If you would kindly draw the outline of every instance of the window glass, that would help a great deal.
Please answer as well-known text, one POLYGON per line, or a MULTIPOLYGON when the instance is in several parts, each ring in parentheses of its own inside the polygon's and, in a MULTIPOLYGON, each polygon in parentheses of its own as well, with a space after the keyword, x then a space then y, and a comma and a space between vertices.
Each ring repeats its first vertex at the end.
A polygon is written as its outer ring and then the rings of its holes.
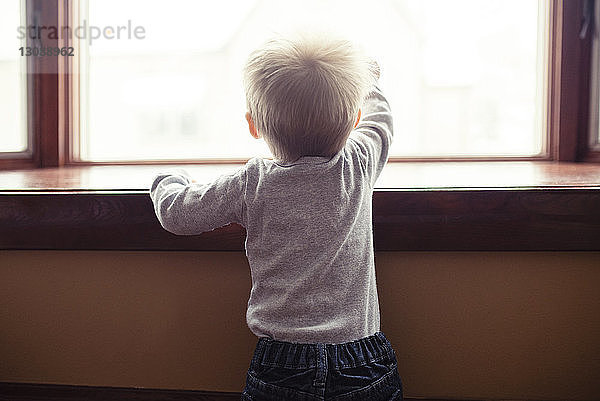
POLYGON ((392 156, 528 156, 540 154, 544 146, 546 42, 546 1, 526 0, 315 0, 293 1, 269 0, 225 0, 214 2, 191 0, 88 0, 88 9, 82 13, 82 21, 95 28, 124 27, 119 38, 98 37, 85 48, 81 148, 81 159, 97 161, 127 160, 244 158, 269 155, 266 145, 251 138, 244 117, 246 109, 242 83, 242 67, 249 53, 275 33, 284 33, 298 29, 326 28, 342 34, 359 44, 379 61, 382 69, 381 84, 393 108, 396 138, 391 151, 392 156), (145 35, 138 39, 133 34, 136 28, 145 35))
POLYGON ((25 57, 22 58, 20 48, 26 44, 20 37, 21 9, 21 2, 17 0, 0 1, 0 125, 0 158, 4 152, 24 152, 27 148, 27 135, 24 121, 25 99, 24 90, 25 74, 21 71, 25 64, 25 57))

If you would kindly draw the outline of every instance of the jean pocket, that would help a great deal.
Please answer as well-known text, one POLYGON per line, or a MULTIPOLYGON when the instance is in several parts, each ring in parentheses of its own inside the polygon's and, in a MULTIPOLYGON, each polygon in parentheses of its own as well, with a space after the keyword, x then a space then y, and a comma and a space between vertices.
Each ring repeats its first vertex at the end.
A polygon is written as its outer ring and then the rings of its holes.
POLYGON ((369 386, 393 370, 398 368, 394 360, 386 359, 369 363, 361 366, 336 369, 329 374, 331 386, 330 396, 334 397, 338 395, 349 393, 369 386))
POLYGON ((315 391, 313 384, 316 373, 316 369, 312 368, 294 369, 261 365, 259 365, 249 371, 248 374, 253 377, 257 386, 264 390, 266 390, 272 394, 281 393, 281 400, 286 399, 292 399, 292 395, 298 395, 301 399, 302 396, 313 395, 315 391))
POLYGON ((374 401, 394 401, 403 400, 403 391, 401 382, 396 368, 390 369, 384 364, 388 372, 380 376, 375 374, 370 381, 362 381, 363 386, 359 386, 355 378, 347 377, 349 380, 345 386, 343 382, 336 382, 329 390, 326 394, 327 399, 334 401, 361 401, 365 400, 374 401))

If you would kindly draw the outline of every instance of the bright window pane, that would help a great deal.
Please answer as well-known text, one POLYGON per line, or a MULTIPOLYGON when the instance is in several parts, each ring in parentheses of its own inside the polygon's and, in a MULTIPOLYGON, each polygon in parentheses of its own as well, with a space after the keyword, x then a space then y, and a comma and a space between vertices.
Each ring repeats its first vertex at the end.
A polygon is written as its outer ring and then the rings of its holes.
POLYGON ((3 0, 0 4, 0 124, 0 153, 9 152, 21 152, 27 150, 27 136, 24 126, 24 77, 21 71, 21 66, 23 62, 19 48, 24 45, 18 37, 18 29, 20 25, 21 17, 20 0, 3 0))
POLYGON ((244 118, 245 108, 241 70, 248 54, 274 33, 283 33, 300 28, 322 27, 336 31, 360 44, 379 61, 382 68, 381 84, 389 98, 394 113, 396 138, 392 150, 394 156, 527 156, 539 154, 543 148, 543 138, 546 1, 526 0, 326 0, 283 1, 279 0, 227 0, 216 2, 192 0, 153 1, 149 0, 89 0, 89 25, 102 27, 131 24, 145 28, 145 39, 97 39, 89 47, 88 84, 83 97, 87 101, 82 122, 82 159, 102 161, 110 160, 234 158, 269 155, 265 143, 250 138, 244 118))

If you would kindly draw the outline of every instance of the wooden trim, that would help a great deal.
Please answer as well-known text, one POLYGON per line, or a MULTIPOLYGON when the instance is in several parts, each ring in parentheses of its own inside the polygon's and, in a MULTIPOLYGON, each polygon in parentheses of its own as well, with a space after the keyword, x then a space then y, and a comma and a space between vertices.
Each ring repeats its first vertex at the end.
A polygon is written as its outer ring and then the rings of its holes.
POLYGON ((582 161, 585 162, 596 163, 600 163, 600 151, 593 150, 589 150, 586 154, 582 161))
MULTIPOLYGON (((0 401, 112 401, 116 400, 125 401, 239 401, 242 393, 236 392, 223 392, 192 390, 159 389, 151 388, 136 388, 51 384, 29 383, 12 383, 0 382, 0 401)), ((425 397, 405 397, 404 400, 425 401, 481 401, 471 398, 466 399, 456 398, 438 398, 434 399, 425 397)))
MULTIPOLYGON (((590 150, 589 123, 589 118, 591 94, 591 89, 590 84, 592 80, 590 74, 591 74, 592 48, 592 30, 590 27, 586 36, 582 39, 578 37, 580 49, 579 66, 579 79, 578 86, 579 90, 578 109, 577 119, 578 123, 576 137, 577 137, 576 160, 583 160, 587 155, 590 150)), ((583 4, 579 10, 580 22, 583 17, 583 4)))
POLYGON ((588 139, 588 120, 590 95, 591 37, 590 33, 582 40, 579 36, 582 21, 584 0, 552 0, 551 7, 553 7, 551 36, 552 56, 550 64, 551 74, 551 95, 550 99, 551 109, 550 117, 551 143, 551 150, 554 160, 561 161, 599 161, 594 157, 590 157, 588 139))
MULTIPOLYGON (((378 251, 600 251, 600 187, 583 188, 431 190, 376 190, 373 199, 373 216, 375 247, 378 251)), ((51 192, 2 192, 0 196, 0 249, 119 250, 244 251, 245 229, 234 224, 196 236, 177 236, 164 231, 155 216, 151 200, 146 191, 110 191, 68 192, 55 191, 51 192)))
POLYGON ((587 45, 591 47, 589 52, 590 60, 585 62, 590 71, 587 77, 587 85, 589 89, 585 94, 588 95, 587 104, 587 129, 582 134, 580 144, 583 154, 582 160, 589 162, 600 162, 600 144, 598 138, 600 126, 599 122, 600 118, 599 106, 600 104, 600 1, 594 1, 593 19, 588 34, 588 41, 587 45))
POLYGON ((38 95, 34 101, 34 122, 33 127, 38 148, 37 154, 39 167, 56 167, 62 165, 62 153, 58 144, 58 99, 57 95, 58 87, 58 74, 36 74, 33 78, 33 85, 38 95))
MULTIPOLYGON (((29 56, 27 60, 27 123, 31 141, 32 155, 29 159, 21 156, 12 160, 8 158, 0 160, 0 169, 47 167, 64 166, 66 158, 65 146, 70 119, 68 111, 69 94, 68 89, 70 72, 68 60, 62 56, 43 56, 37 57, 29 56)), ((26 0, 26 25, 48 28, 56 28, 58 34, 56 38, 49 34, 49 30, 42 31, 42 34, 35 38, 27 37, 27 46, 34 47, 60 47, 69 45, 68 37, 61 40, 61 28, 66 25, 69 0, 26 0)))
POLYGON ((548 103, 547 128, 547 133, 548 149, 552 159, 556 158, 558 151, 560 124, 560 102, 561 96, 560 73, 562 50, 561 42, 562 32, 562 5, 561 0, 550 0, 550 7, 549 32, 549 51, 548 74, 548 95, 547 99, 548 103))
POLYGON ((580 20, 581 0, 555 0, 552 4, 554 12, 552 22, 553 26, 552 30, 553 34, 552 42, 553 46, 552 71, 553 102, 552 115, 552 131, 551 135, 553 159, 561 161, 576 161, 577 137, 579 86, 579 59, 581 50, 579 44, 577 24, 580 20))
MULTIPOLYGON (((37 145, 36 160, 39 167, 56 167, 64 164, 64 154, 61 144, 62 136, 59 127, 59 69, 58 56, 52 57, 47 56, 43 57, 30 57, 29 66, 32 99, 29 103, 29 107, 32 114, 31 128, 34 133, 33 137, 37 145)), ((59 0, 27 0, 28 25, 60 28, 59 22, 59 0)), ((53 38, 45 32, 40 39, 31 39, 29 45, 33 47, 59 47, 60 43, 58 39, 53 38)))
MULTIPOLYGON (((549 188, 596 187, 600 186, 600 169, 593 163, 519 162, 475 162, 471 163, 459 162, 453 163, 441 162, 387 163, 376 183, 376 189, 428 190, 494 188, 512 189, 517 188, 540 189, 549 188)), ((9 191, 40 191, 44 192, 61 191, 86 192, 90 191, 149 190, 150 181, 156 174, 182 167, 177 165, 133 165, 129 166, 74 166, 29 170, 0 172, 0 194, 9 191)), ((241 167, 237 164, 194 164, 184 167, 199 182, 209 182, 223 174, 230 174, 241 167)))
POLYGON ((585 251, 600 250, 600 211, 593 211, 600 202, 600 189, 548 189, 470 190, 386 192, 375 192, 373 202, 373 220, 376 251, 408 250, 415 251, 542 251, 576 250, 585 251))
MULTIPOLYGON (((72 133, 72 96, 73 64, 74 57, 62 57, 57 57, 58 79, 57 87, 58 95, 57 119, 58 123, 57 142, 57 146, 60 154, 59 159, 58 166, 62 166, 67 164, 69 159, 69 151, 70 137, 72 133)), ((70 18, 71 10, 71 2, 68 0, 58 0, 58 6, 57 27, 74 27, 70 18)), ((59 38, 58 43, 58 47, 63 48, 73 47, 73 37, 64 36, 59 38)))
POLYGON ((37 168, 37 163, 31 158, 25 158, 13 159, 7 158, 5 159, 0 159, 0 170, 28 169, 37 168))
POLYGON ((30 383, 6 383, 0 382, 0 401, 112 401, 116 400, 123 401, 232 401, 240 401, 241 394, 234 392, 221 392, 190 390, 112 387, 30 383))

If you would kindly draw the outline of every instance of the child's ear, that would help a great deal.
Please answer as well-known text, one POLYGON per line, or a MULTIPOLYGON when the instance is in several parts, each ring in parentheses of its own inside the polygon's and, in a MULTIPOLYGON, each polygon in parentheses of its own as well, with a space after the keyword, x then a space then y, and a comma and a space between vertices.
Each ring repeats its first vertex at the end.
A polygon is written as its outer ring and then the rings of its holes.
POLYGON ((356 121, 354 125, 354 128, 356 128, 360 121, 361 117, 361 109, 359 108, 358 112, 358 116, 356 121))
POLYGON ((248 123, 249 129, 250 134, 256 139, 258 139, 261 137, 260 136, 257 130, 249 112, 248 111, 245 115, 245 117, 248 123))

